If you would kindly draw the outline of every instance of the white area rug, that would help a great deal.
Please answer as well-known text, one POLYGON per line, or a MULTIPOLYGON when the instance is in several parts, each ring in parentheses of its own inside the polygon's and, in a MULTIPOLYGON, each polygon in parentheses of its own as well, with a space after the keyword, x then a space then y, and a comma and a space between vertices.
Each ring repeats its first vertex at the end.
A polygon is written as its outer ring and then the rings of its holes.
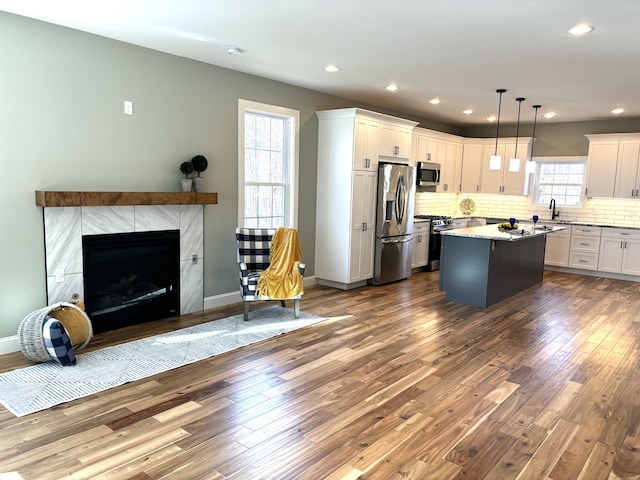
POLYGON ((248 322, 243 321, 242 314, 195 326, 86 353, 78 353, 76 365, 65 367, 53 362, 44 363, 0 374, 0 402, 16 416, 22 416, 117 386, 147 377, 281 334, 323 321, 323 318, 301 312, 299 319, 295 319, 291 309, 275 306, 253 311, 248 322))

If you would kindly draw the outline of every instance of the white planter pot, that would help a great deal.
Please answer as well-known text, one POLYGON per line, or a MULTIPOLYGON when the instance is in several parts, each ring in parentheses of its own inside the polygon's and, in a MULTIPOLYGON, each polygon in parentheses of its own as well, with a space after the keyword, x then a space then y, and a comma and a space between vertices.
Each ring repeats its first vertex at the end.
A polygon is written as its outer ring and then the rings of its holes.
POLYGON ((192 191, 193 179, 182 179, 181 182, 182 191, 185 192, 190 192, 192 191))
POLYGON ((197 192, 203 192, 204 190, 204 183, 205 179, 202 177, 194 177, 193 180, 194 190, 197 192))

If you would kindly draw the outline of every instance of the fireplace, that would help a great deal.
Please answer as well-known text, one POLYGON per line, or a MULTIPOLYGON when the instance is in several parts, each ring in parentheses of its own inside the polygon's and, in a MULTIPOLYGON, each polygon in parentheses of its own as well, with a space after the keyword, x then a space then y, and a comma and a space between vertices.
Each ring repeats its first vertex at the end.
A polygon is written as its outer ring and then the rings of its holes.
POLYGON ((180 230, 167 230, 97 235, 86 235, 82 237, 82 252, 85 308, 92 321, 94 331, 99 332, 174 316, 180 314, 180 230))
POLYGON ((38 202, 43 208, 45 251, 45 263, 47 303, 66 302, 79 297, 84 301, 83 243, 82 238, 86 236, 124 234, 173 230, 179 231, 180 241, 180 255, 179 314, 183 315, 204 310, 204 206, 200 203, 215 203, 215 194, 191 192, 166 193, 70 192, 39 192, 45 197, 38 202), (166 201, 181 201, 180 204, 164 204, 157 202, 166 201), (192 200, 198 204, 181 203, 192 200), (199 196, 214 196, 213 200, 199 196), (53 195, 50 199, 45 193, 53 195))

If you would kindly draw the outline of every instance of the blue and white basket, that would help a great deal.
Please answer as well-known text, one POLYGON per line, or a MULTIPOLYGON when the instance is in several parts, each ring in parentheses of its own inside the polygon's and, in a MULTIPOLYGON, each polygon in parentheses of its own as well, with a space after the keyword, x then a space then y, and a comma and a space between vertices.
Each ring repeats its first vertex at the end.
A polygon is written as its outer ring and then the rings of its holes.
POLYGON ((80 312, 87 323, 89 333, 85 341, 81 344, 74 347, 74 351, 80 350, 88 344, 93 335, 92 325, 90 319, 82 309, 72 303, 60 302, 32 312, 27 315, 19 324, 17 334, 20 348, 24 355, 31 360, 39 362, 46 362, 51 361, 51 357, 48 352, 44 344, 42 328, 46 317, 53 311, 67 307, 72 308, 80 312))

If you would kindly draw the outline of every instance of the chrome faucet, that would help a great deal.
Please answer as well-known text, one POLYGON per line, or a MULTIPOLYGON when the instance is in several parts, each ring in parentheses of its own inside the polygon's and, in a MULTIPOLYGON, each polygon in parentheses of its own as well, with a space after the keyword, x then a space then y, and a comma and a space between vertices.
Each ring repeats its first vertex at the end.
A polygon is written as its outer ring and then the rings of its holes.
POLYGON ((550 203, 549 208, 550 209, 552 210, 552 220, 553 220, 560 215, 560 212, 556 210, 556 204, 555 199, 552 198, 550 203))

